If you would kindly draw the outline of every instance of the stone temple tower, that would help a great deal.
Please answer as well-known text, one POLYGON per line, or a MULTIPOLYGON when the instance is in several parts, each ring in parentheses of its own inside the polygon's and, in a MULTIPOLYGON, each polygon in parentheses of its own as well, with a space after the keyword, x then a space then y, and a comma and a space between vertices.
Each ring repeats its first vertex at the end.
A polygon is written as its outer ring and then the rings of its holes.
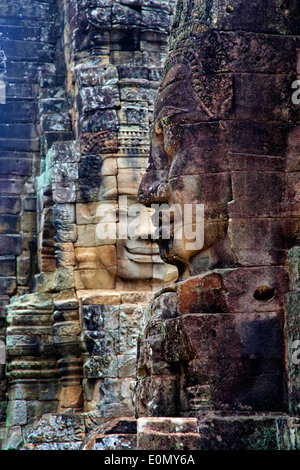
POLYGON ((0 7, 0 449, 66 450, 179 449, 299 449, 299 367, 300 349, 299 304, 300 291, 299 178, 299 56, 300 4, 294 0, 17 0, 2 0, 0 7), (153 241, 149 232, 151 204, 175 204, 183 210, 186 205, 204 207, 203 224, 195 227, 201 243, 190 249, 188 235, 176 239, 172 224, 170 238, 153 241), (137 237, 120 237, 124 216, 135 229, 137 237), (145 222, 135 226, 134 209, 138 203, 144 210, 145 222), (115 224, 116 232, 105 238, 102 229, 108 223, 115 224))
POLYGON ((203 242, 196 248, 188 248, 188 239, 172 237, 158 240, 163 260, 178 266, 179 281, 158 295, 144 314, 143 329, 138 355, 137 415, 144 418, 141 441, 146 447, 160 437, 158 431, 167 432, 168 420, 154 422, 153 417, 170 417, 169 424, 172 430, 172 417, 194 417, 198 419, 199 449, 298 447, 300 441, 293 437, 299 428, 299 373, 296 349, 299 343, 299 106, 293 97, 299 65, 299 3, 271 0, 266 2, 177 0, 168 56, 155 106, 149 162, 139 190, 140 201, 146 204, 177 204, 184 211, 185 205, 204 205, 203 242))

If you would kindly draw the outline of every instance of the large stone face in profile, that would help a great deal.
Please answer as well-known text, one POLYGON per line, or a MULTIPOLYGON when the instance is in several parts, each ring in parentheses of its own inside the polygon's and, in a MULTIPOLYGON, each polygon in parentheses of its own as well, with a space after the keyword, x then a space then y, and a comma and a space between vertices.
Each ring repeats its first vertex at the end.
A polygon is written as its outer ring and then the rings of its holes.
POLYGON ((246 2, 239 0, 230 2, 177 1, 170 48, 156 101, 148 167, 139 189, 140 201, 149 206, 156 204, 178 205, 184 214, 185 205, 204 204, 204 242, 198 250, 187 250, 188 238, 172 236, 158 241, 162 259, 178 267, 180 276, 172 291, 161 292, 144 314, 143 334, 138 355, 139 378, 136 388, 137 416, 196 416, 210 410, 232 413, 286 411, 288 407, 288 384, 285 353, 288 340, 285 328, 285 296, 290 289, 288 251, 299 242, 299 168, 294 150, 299 147, 298 130, 299 108, 292 98, 294 82, 299 65, 297 28, 298 22, 298 8, 294 2, 246 2), (165 308, 157 308, 163 301, 165 308))

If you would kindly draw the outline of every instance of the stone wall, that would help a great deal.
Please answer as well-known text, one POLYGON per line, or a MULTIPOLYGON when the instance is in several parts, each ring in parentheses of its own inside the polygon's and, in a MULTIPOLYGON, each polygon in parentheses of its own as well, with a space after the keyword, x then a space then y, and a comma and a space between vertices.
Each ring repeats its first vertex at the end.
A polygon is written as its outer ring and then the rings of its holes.
POLYGON ((6 104, 0 104, 0 341, 6 341, 7 365, 0 368, 0 444, 6 449, 46 450, 91 449, 291 449, 299 448, 299 402, 298 365, 291 360, 298 337, 299 270, 298 111, 290 102, 291 84, 298 72, 298 13, 293 2, 270 0, 266 2, 221 1, 171 0, 16 0, 0 5, 0 78, 6 81, 6 104), (141 203, 171 202, 170 194, 184 202, 205 202, 205 244, 200 253, 186 254, 185 245, 157 246, 150 241, 147 223, 138 225, 140 240, 112 236, 107 240, 100 231, 104 210, 118 230, 125 215, 133 223, 138 188, 141 203), (174 124, 171 114, 178 108, 189 117, 174 124), (168 57, 167 46, 175 2, 176 7, 168 57), (159 116, 162 104, 172 113, 159 116))
POLYGON ((18 196, 3 199, 7 215, 16 228, 8 227, 9 241, 17 251, 11 253, 5 248, 5 266, 15 263, 16 267, 7 273, 3 302, 8 305, 6 322, 7 366, 2 388, 3 410, 6 406, 5 393, 8 399, 6 422, 6 448, 13 448, 21 443, 28 433, 33 422, 48 413, 65 412, 69 410, 89 412, 88 423, 134 414, 129 383, 135 380, 135 361, 137 334, 141 309, 156 290, 176 278, 177 270, 166 266, 159 257, 157 247, 146 239, 140 244, 133 241, 130 246, 116 238, 107 242, 97 236, 97 227, 100 221, 99 208, 108 203, 120 212, 119 196, 127 196, 130 206, 137 202, 136 196, 149 151, 149 134, 155 95, 161 76, 171 21, 173 1, 154 2, 142 1, 61 1, 41 2, 32 0, 17 10, 17 5, 0 7, 11 25, 4 30, 2 45, 6 57, 7 81, 12 90, 15 109, 13 117, 11 106, 3 108, 3 119, 20 121, 22 140, 15 124, 11 126, 11 139, 2 144, 8 177, 20 186, 18 196), (19 157, 17 170, 10 168, 19 157), (6 207, 8 201, 15 205, 11 209, 6 207))
MULTIPOLYGON (((279 442, 267 443, 267 435, 275 437, 279 425, 277 413, 281 414, 282 423, 287 422, 287 433, 299 435, 298 405, 299 389, 298 365, 293 360, 293 349, 299 336, 298 250, 299 246, 299 106, 292 100, 293 84, 299 69, 298 39, 299 9, 295 2, 246 2, 235 0, 230 2, 177 0, 168 54, 154 112, 155 127, 152 133, 152 144, 146 174, 140 184, 139 199, 148 206, 156 203, 177 204, 183 212, 186 205, 204 204, 204 217, 198 231, 203 230, 203 243, 187 249, 187 237, 158 240, 162 258, 177 265, 179 272, 179 282, 157 294, 143 315, 143 326, 138 353, 138 379, 136 389, 136 411, 139 418, 149 418, 149 436, 153 428, 152 417, 198 417, 202 449, 238 448, 239 443, 231 439, 247 426, 250 437, 253 417, 261 417, 261 423, 256 425, 266 437, 249 439, 244 448, 277 448, 279 442)), ((159 432, 159 418, 155 431, 159 432)))
MULTIPOLYGON (((0 207, 1 229, 0 254, 1 272, 0 276, 1 334, 5 336, 5 307, 12 296, 28 293, 32 287, 33 278, 37 271, 36 263, 37 255, 37 228, 35 178, 39 173, 41 164, 40 139, 44 129, 40 119, 40 112, 48 112, 39 108, 39 103, 48 98, 49 86, 55 95, 56 86, 63 85, 64 79, 63 68, 58 74, 56 64, 61 63, 59 25, 57 5, 52 1, 13 1, 15 2, 1 2, 0 11, 1 48, 3 52, 1 56, 5 65, 1 70, 5 84, 5 93, 6 103, 0 105, 1 136, 0 141, 0 207)), ((5 403, 6 383, 3 370, 1 368, 1 422, 5 420, 5 403)))

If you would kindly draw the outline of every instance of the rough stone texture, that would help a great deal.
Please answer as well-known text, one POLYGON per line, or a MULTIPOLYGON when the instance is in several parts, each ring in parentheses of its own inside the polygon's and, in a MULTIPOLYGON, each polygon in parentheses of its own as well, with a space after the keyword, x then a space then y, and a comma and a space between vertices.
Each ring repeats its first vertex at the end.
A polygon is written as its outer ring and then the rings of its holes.
POLYGON ((21 448, 21 450, 79 450, 80 447, 85 437, 85 429, 83 417, 78 414, 73 413, 69 414, 51 414, 43 416, 42 420, 38 422, 38 426, 34 426, 26 432, 25 443, 21 448))
POLYGON ((123 418, 119 419, 115 419, 107 422, 89 434, 81 446, 80 450, 137 450, 137 423, 135 419, 129 418, 123 418))
MULTIPOLYGON (((299 68, 297 26, 299 26, 298 9, 293 1, 281 5, 279 1, 258 2, 202 2, 177 0, 169 49, 154 111, 154 124, 151 137, 152 144, 147 169, 139 188, 139 200, 145 204, 177 204, 183 213, 186 204, 204 204, 203 224, 198 229, 198 236, 203 229, 204 242, 190 248, 188 234, 176 239, 176 220, 172 228, 171 237, 163 238, 163 230, 158 241, 161 258, 179 268, 179 279, 172 289, 165 289, 158 293, 143 315, 138 354, 138 380, 135 387, 136 417, 198 417, 202 448, 213 449, 238 448, 237 437, 245 413, 247 423, 240 444, 245 449, 278 449, 288 445, 289 437, 279 442, 278 431, 282 419, 283 435, 297 433, 287 413, 293 418, 298 413, 299 389, 298 365, 293 360, 297 352, 294 341, 299 339, 298 296, 299 244, 299 156, 297 152, 299 109, 291 100, 291 87, 299 68), (205 424, 212 412, 223 414, 228 421, 217 418, 205 424), (286 50, 289 50, 289 66, 285 67, 286 50), (275 54, 277 67, 271 59, 275 54), (263 416, 270 414, 270 421, 263 416)), ((299 445, 296 437, 292 448, 299 445)))
POLYGON ((228 417, 222 417, 212 413, 199 420, 198 428, 200 436, 200 450, 257 450, 294 450, 299 449, 299 423, 297 419, 290 418, 286 416, 267 415, 261 416, 246 416, 240 415, 228 417))
POLYGON ((287 362, 288 384, 289 410, 291 414, 299 416, 299 392, 299 367, 300 359, 299 355, 300 349, 300 344, 299 339, 300 335, 299 326, 299 313, 300 291, 300 278, 299 276, 300 248, 295 246, 289 253, 289 259, 291 278, 291 291, 287 294, 285 302, 286 310, 286 328, 287 350, 287 362))
POLYGON ((138 187, 144 171, 149 150, 149 127, 151 123, 155 95, 161 76, 171 21, 173 1, 152 2, 136 0, 132 2, 100 0, 96 2, 27 0, 15 2, 11 10, 5 2, 0 7, 1 48, 0 53, 0 75, 6 79, 7 103, 0 106, 0 188, 0 292, 1 298, 0 339, 7 339, 7 366, 0 369, 0 425, 6 421, 5 448, 19 447, 22 442, 30 447, 32 441, 36 449, 78 448, 71 439, 55 439, 43 444, 44 415, 49 413, 86 412, 88 422, 100 423, 109 418, 134 415, 130 383, 136 379, 136 346, 141 308, 152 297, 152 293, 177 278, 177 269, 167 265, 159 258, 157 245, 149 241, 148 232, 143 240, 119 240, 118 234, 108 240, 100 236, 98 231, 102 221, 101 208, 108 204, 116 210, 119 225, 119 213, 126 214, 127 208, 119 205, 119 196, 128 196, 130 206, 136 204, 138 187), (28 432, 34 422, 40 441, 28 432))
POLYGON ((0 341, 6 341, 7 365, 0 367, 0 446, 6 449, 44 450, 193 449, 299 449, 299 384, 297 359, 299 286, 299 109, 291 103, 292 83, 299 74, 299 13, 296 2, 273 0, 262 2, 177 0, 169 53, 165 63, 174 0, 127 0, 16 0, 0 5, 0 80, 5 80, 6 102, 0 97, 0 341), (124 239, 115 232, 107 239, 102 235, 105 224, 113 222, 122 231, 125 215, 134 226, 138 187, 140 200, 146 204, 168 202, 205 204, 203 247, 188 252, 186 240, 159 241, 159 248, 149 240, 149 211, 136 229, 139 239, 124 239), (137 433, 132 395, 140 425, 137 433), (155 291, 163 288, 149 305, 155 291), (170 287, 179 272, 179 281, 170 287))
POLYGON ((147 451, 152 450, 156 451, 163 450, 180 450, 189 451, 200 450, 200 437, 196 418, 141 418, 137 420, 138 442, 138 449, 147 451))
POLYGON ((139 324, 143 305, 138 306, 126 304, 124 305, 104 305, 82 306, 83 323, 83 340, 86 351, 84 355, 87 359, 84 365, 84 386, 86 401, 86 410, 91 411, 95 408, 99 417, 111 418, 117 415, 122 416, 134 416, 134 411, 130 394, 130 385, 136 378, 136 353, 139 324))

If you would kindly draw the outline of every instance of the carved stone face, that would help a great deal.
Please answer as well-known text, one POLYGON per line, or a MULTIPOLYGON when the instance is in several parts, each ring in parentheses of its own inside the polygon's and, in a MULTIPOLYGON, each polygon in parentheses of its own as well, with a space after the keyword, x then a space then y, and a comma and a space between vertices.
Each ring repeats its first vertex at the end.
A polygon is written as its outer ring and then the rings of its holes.
POLYGON ((166 203, 170 206, 178 204, 183 214, 186 204, 197 205, 204 204, 204 244, 193 250, 188 249, 187 240, 184 230, 182 239, 159 239, 160 253, 162 258, 169 263, 177 265, 181 272, 194 270, 190 268, 192 261, 197 255, 197 264, 205 269, 215 262, 212 247, 216 248, 219 243, 224 240, 226 234, 228 222, 227 213, 227 204, 232 198, 231 194, 230 175, 223 153, 219 127, 217 123, 210 120, 210 111, 198 99, 192 84, 189 68, 186 64, 177 64, 171 68, 165 76, 161 86, 156 105, 150 156, 147 171, 141 183, 139 190, 139 200, 147 205, 166 203))
POLYGON ((150 239, 150 217, 138 217, 135 211, 131 211, 132 206, 138 206, 145 210, 147 216, 147 210, 137 202, 136 196, 142 175, 142 169, 119 170, 117 176, 110 175, 112 164, 117 159, 111 158, 105 158, 102 168, 103 174, 100 189, 103 201, 87 204, 79 204, 77 208, 77 219, 79 223, 79 244, 75 251, 76 260, 78 268, 75 273, 77 289, 112 289, 116 288, 141 291, 159 288, 173 281, 177 276, 177 270, 172 266, 165 264, 160 257, 157 244, 150 239), (120 215, 125 218, 127 227, 136 227, 134 233, 135 239, 118 237, 121 230, 124 234, 124 226, 120 215), (102 238, 104 227, 110 223, 114 228, 114 232, 107 238, 102 238))
POLYGON ((151 240, 150 214, 144 213, 143 217, 139 212, 139 208, 146 209, 137 202, 137 194, 139 186, 144 170, 131 168, 133 169, 119 170, 117 178, 118 190, 118 202, 119 222, 118 233, 125 228, 120 226, 122 223, 121 215, 126 218, 127 224, 127 228, 135 238, 127 237, 123 239, 119 237, 116 244, 117 248, 117 278, 123 281, 130 281, 133 289, 146 289, 148 283, 150 288, 156 284, 161 285, 175 279, 177 274, 176 271, 164 263, 159 256, 158 245, 151 240), (135 228, 130 231, 130 227, 135 228))
MULTIPOLYGON (((132 238, 120 239, 117 240, 117 256, 118 260, 117 273, 121 279, 134 281, 150 281, 156 277, 156 268, 163 270, 163 266, 160 258, 158 255, 158 246, 150 240, 150 217, 139 217, 138 219, 133 207, 137 207, 137 203, 136 199, 127 199, 126 207, 122 207, 121 201, 119 204, 119 214, 123 213, 127 220, 128 228, 135 227, 134 234, 137 239, 132 238)), ((133 181, 129 181, 129 187, 132 186, 133 181)))

